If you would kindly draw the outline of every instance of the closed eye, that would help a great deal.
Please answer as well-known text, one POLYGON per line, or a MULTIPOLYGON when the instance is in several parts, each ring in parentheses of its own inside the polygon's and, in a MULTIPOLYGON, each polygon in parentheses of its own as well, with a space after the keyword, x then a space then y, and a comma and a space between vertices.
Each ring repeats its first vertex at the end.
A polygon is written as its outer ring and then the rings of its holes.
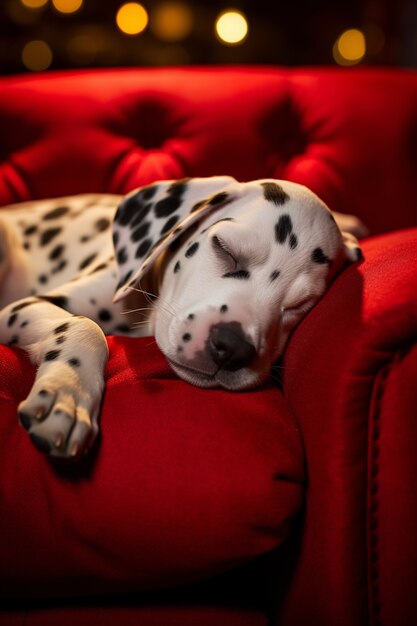
POLYGON ((225 242, 216 235, 211 238, 212 245, 217 254, 221 257, 221 260, 227 263, 227 269, 236 270, 238 265, 238 261, 225 242))

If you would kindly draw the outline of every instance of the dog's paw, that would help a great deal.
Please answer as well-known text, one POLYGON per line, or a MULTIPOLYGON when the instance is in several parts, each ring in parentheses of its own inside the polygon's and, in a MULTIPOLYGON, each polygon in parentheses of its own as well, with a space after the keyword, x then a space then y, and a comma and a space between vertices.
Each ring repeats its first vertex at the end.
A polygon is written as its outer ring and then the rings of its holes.
POLYGON ((98 415, 100 406, 103 383, 96 379, 94 385, 84 385, 80 377, 63 363, 56 363, 50 365, 45 373, 38 372, 37 378, 28 397, 18 407, 19 418, 22 425, 28 432, 33 444, 41 451, 53 457, 71 459, 77 459, 84 455, 92 446, 98 433, 98 415))

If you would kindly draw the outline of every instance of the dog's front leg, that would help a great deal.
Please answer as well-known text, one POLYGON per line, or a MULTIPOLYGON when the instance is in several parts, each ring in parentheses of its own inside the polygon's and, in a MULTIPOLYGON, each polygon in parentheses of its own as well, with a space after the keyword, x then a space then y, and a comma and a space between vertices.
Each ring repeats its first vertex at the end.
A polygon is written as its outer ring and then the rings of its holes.
POLYGON ((35 446, 51 456, 65 458, 77 458, 90 448, 98 433, 98 416, 104 384, 103 373, 108 354, 105 336, 98 325, 87 317, 73 315, 44 299, 33 297, 16 302, 3 309, 0 314, 0 342, 19 347, 28 352, 33 363, 38 366, 35 382, 28 396, 19 406, 20 421, 29 434, 35 446))

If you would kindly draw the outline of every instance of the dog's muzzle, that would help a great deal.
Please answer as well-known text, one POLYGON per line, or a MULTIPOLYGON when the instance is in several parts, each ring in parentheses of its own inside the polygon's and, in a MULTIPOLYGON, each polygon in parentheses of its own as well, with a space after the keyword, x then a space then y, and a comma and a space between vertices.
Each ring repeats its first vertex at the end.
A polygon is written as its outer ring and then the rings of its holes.
POLYGON ((252 362, 256 356, 256 351, 255 347, 245 335, 239 322, 234 321, 232 322, 216 324, 210 328, 207 346, 208 351, 215 364, 221 369, 228 371, 236 371, 248 366, 252 362))

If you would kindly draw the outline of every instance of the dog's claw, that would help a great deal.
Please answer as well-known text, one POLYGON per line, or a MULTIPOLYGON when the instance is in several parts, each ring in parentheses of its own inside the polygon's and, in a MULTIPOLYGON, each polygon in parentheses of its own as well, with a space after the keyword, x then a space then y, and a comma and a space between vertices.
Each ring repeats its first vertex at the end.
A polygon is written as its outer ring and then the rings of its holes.
POLYGON ((41 420, 43 419, 46 413, 46 411, 44 407, 38 407, 35 411, 35 418, 40 421, 41 420))
POLYGON ((80 445, 77 441, 76 443, 74 443, 71 449, 71 454, 70 452, 71 457, 75 457, 78 456, 80 449, 80 445))
POLYGON ((57 449, 61 448, 64 442, 64 438, 62 433, 58 433, 55 438, 54 440, 54 444, 57 449))

